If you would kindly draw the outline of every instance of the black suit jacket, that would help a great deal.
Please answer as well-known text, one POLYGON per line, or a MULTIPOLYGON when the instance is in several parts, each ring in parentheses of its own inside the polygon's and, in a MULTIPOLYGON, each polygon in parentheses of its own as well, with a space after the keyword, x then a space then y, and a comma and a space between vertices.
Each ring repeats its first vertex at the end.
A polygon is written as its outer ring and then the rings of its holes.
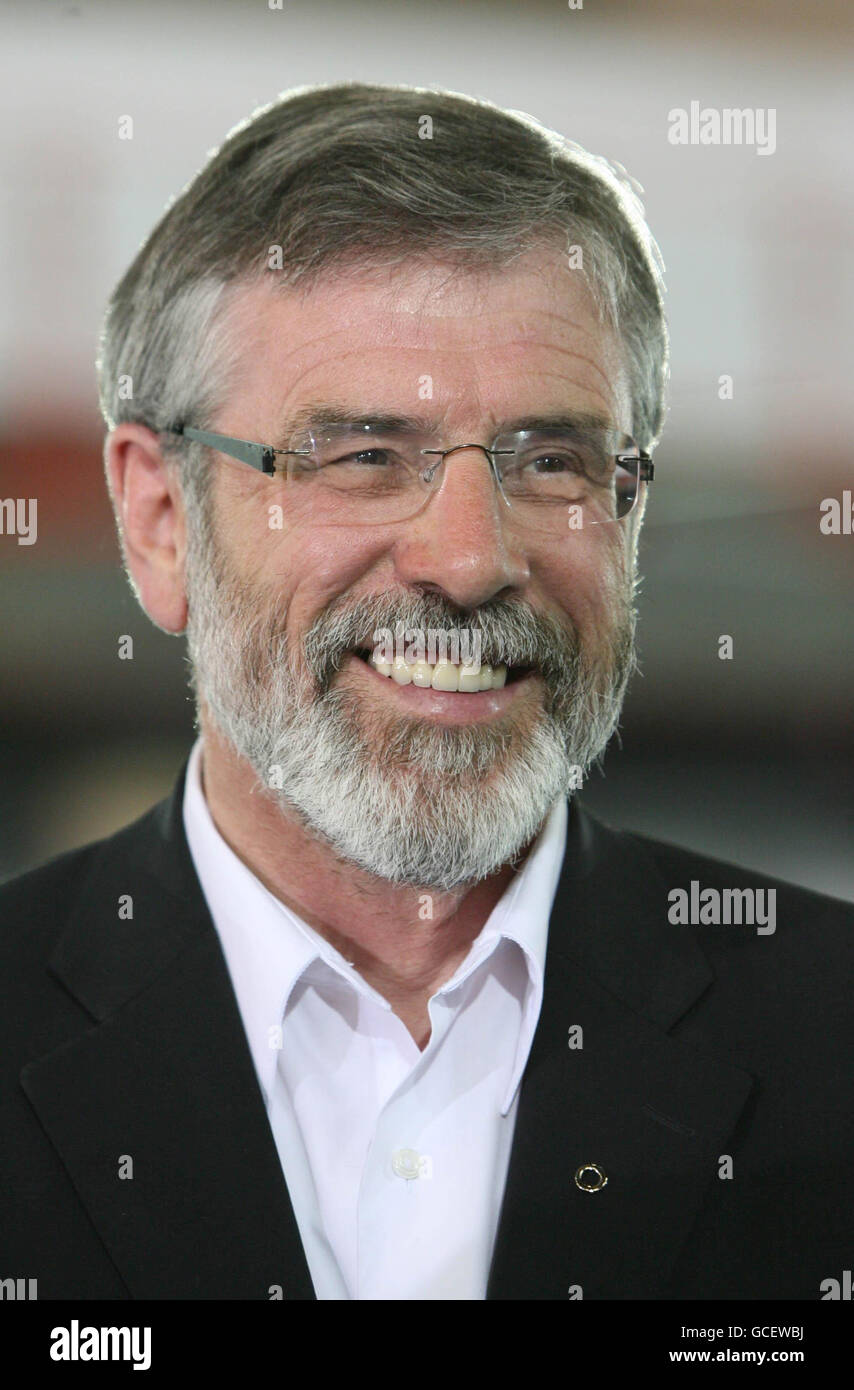
MULTIPOLYGON (((488 1299, 588 1299, 820 1299, 822 1280, 841 1277, 854 1255, 854 1149, 852 983, 854 909, 845 904, 604 825, 571 803, 566 854, 550 922, 543 1006, 522 1085, 513 1147, 487 1292, 488 1299), (776 932, 760 936, 752 926, 674 926, 668 920, 668 890, 696 881, 704 887, 776 887, 776 932), (581 1164, 598 1163, 609 1181, 599 1192, 583 1192, 573 1178, 581 1164), (569 1028, 581 1025, 583 1047, 569 1048, 569 1028)), ((277 1284, 286 1299, 313 1299, 313 1288, 227 968, 191 859, 182 824, 183 774, 172 796, 115 836, 58 859, 0 888, 3 999, 0 1056, 0 1278, 38 1278, 38 1299, 267 1299, 277 1284), (124 1155, 133 1159, 133 1179, 118 1177, 124 1155), (119 903, 132 897, 133 919, 119 917, 119 903)))

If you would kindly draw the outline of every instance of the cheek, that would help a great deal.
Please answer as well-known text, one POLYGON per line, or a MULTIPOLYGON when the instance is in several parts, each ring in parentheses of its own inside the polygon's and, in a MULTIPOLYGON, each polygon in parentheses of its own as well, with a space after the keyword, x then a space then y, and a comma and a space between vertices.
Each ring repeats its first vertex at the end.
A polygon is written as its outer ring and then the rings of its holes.
POLYGON ((265 585, 272 596, 278 591, 288 606, 288 628, 292 634, 304 631, 328 605, 352 589, 364 594, 369 588, 361 582, 369 572, 377 567, 388 550, 388 540, 375 529, 365 528, 355 532, 342 527, 329 528, 306 526, 273 532, 265 548, 265 585))
POLYGON ((570 618, 582 632, 604 631, 612 626, 617 616, 622 614, 630 587, 631 560, 626 535, 610 526, 590 531, 586 534, 577 533, 544 556, 540 568, 541 581, 549 596, 570 618))

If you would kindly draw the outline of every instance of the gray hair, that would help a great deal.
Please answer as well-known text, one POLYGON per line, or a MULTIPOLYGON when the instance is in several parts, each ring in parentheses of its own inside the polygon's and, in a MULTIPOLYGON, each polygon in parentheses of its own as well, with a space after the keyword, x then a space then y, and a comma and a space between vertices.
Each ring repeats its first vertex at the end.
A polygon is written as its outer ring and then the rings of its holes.
MULTIPOLYGON (((163 432, 179 421, 209 429, 239 359, 239 345, 230 332, 229 310, 239 291, 273 274, 282 287, 311 284, 329 267, 397 265, 421 253, 466 268, 496 268, 545 243, 581 247, 582 272, 600 315, 622 342, 632 401, 632 433, 643 449, 655 446, 663 427, 670 351, 663 305, 663 261, 626 172, 547 129, 530 117, 461 94, 408 87, 347 83, 298 89, 262 108, 237 127, 163 215, 111 296, 103 325, 98 362, 100 408, 109 427, 131 420, 163 432), (271 246, 281 247, 281 270, 270 271, 268 257, 271 246), (132 395, 126 399, 119 378, 130 378, 132 395)), ((202 506, 209 470, 198 467, 204 451, 164 434, 163 447, 176 453, 188 501, 202 506)))

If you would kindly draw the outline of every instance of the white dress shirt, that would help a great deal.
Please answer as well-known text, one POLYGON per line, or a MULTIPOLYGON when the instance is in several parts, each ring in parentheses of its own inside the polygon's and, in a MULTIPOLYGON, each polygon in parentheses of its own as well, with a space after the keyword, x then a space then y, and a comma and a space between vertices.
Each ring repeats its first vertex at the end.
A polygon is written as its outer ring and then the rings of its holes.
POLYGON ((549 919, 566 843, 567 802, 556 801, 520 872, 515 876, 454 974, 428 1001, 432 1033, 423 1053, 391 1006, 324 938, 272 895, 226 844, 213 822, 202 790, 200 739, 189 757, 183 812, 190 851, 226 960, 318 1300, 484 1300, 510 1155, 521 1081, 540 1010, 549 919))

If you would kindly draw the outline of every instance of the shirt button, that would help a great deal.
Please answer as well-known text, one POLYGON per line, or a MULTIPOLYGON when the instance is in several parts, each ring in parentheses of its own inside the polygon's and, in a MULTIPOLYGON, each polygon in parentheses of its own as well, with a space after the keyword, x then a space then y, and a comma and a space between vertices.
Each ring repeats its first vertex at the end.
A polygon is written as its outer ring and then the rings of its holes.
POLYGON ((421 1162, 420 1155, 412 1149, 404 1148, 394 1152, 391 1162, 393 1171, 397 1176, 407 1180, 415 1179, 419 1177, 421 1162))

